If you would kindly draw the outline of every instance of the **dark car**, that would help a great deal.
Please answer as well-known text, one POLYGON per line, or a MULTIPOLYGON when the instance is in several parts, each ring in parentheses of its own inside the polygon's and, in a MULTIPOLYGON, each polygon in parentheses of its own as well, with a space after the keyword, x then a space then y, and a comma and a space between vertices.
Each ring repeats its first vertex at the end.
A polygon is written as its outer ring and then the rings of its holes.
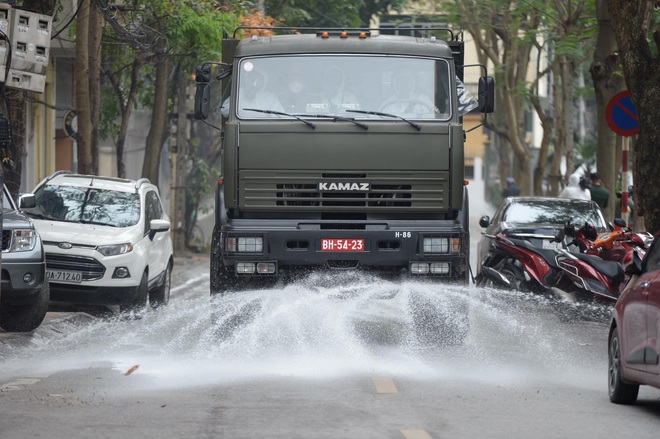
POLYGON ((632 263, 626 266, 626 272, 632 276, 615 305, 609 333, 608 349, 609 355, 608 381, 609 397, 612 402, 620 404, 632 404, 636 402, 640 385, 649 385, 660 389, 660 245, 657 237, 643 260, 635 254, 632 263))
MULTIPOLYGON (((7 189, 3 186, 2 239, 0 309, 0 328, 9 331, 25 332, 34 330, 41 324, 47 312, 49 304, 49 285, 45 274, 46 270, 45 255, 41 239, 32 222, 22 212, 18 211, 7 189)), ((27 206, 34 206, 35 200, 33 195, 23 197, 23 203, 27 206)))
POLYGON ((540 237, 553 237, 563 230, 567 223, 579 225, 590 224, 600 233, 608 229, 599 206, 594 201, 552 197, 508 197, 502 203, 495 213, 492 219, 488 216, 483 216, 478 224, 486 229, 478 245, 476 274, 481 273, 481 265, 488 255, 491 248, 492 239, 485 235, 495 235, 500 233, 528 238, 533 245, 544 247, 559 244, 540 237))

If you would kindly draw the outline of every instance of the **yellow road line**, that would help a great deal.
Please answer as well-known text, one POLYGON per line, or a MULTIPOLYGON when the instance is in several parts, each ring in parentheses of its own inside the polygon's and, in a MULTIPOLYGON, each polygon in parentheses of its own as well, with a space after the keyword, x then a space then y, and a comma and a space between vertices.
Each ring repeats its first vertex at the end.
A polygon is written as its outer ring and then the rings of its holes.
POLYGON ((424 430, 400 430, 405 439, 432 439, 430 435, 424 430))
POLYGON ((390 394, 394 394, 399 393, 394 382, 391 378, 385 377, 372 377, 372 381, 376 389, 376 393, 390 394))

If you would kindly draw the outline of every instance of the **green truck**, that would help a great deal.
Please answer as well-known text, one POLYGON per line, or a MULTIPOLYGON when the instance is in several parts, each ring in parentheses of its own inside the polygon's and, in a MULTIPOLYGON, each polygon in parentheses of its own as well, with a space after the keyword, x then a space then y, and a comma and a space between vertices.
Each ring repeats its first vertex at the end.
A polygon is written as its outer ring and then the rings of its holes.
POLYGON ((311 270, 369 270, 414 278, 441 278, 465 283, 469 281, 469 204, 464 172, 464 142, 463 113, 477 107, 483 114, 494 111, 494 82, 490 76, 480 77, 478 99, 471 99, 462 83, 464 54, 462 34, 438 29, 448 37, 386 35, 372 29, 277 29, 271 29, 273 35, 238 39, 234 36, 223 41, 223 63, 205 63, 197 67, 195 118, 204 120, 214 111, 222 113, 222 177, 218 182, 211 254, 211 295, 238 290, 256 282, 273 281, 311 270), (223 94, 213 92, 213 82, 223 82, 223 94))

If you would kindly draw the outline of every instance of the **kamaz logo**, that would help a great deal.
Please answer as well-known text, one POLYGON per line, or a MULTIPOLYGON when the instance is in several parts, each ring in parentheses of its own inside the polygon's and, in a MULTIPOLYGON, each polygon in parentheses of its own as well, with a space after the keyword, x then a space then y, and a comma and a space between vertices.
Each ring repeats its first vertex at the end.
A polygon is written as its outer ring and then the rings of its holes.
POLYGON ((341 182, 318 182, 318 190, 321 191, 371 191, 371 183, 341 182))

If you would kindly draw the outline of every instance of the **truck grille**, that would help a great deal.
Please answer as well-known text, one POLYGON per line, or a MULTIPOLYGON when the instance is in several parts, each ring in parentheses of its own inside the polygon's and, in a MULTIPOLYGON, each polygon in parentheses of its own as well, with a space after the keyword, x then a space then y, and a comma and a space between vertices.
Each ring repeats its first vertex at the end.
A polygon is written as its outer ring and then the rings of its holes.
POLYGON ((314 206, 337 207, 343 206, 348 207, 374 207, 378 206, 399 207, 412 207, 412 185, 373 185, 369 193, 360 193, 340 192, 334 193, 317 191, 317 186, 313 184, 277 184, 277 206, 314 206))
POLYGON ((57 270, 70 270, 82 272, 82 279, 86 281, 101 279, 104 275, 105 271, 105 267, 95 259, 90 257, 74 256, 69 256, 57 254, 52 254, 46 253, 46 265, 48 269, 57 270))
POLYGON ((319 173, 315 175, 305 172, 283 174, 278 172, 256 171, 248 172, 243 171, 240 181, 239 194, 243 208, 286 210, 308 210, 323 211, 334 210, 391 211, 410 209, 435 211, 449 208, 449 181, 447 172, 386 173, 382 172, 375 173, 335 174, 319 173), (368 183, 370 187, 369 191, 353 190, 318 190, 319 183, 337 183, 335 182, 368 183))
POLYGON ((11 245, 12 230, 2 230, 2 251, 7 251, 10 249, 11 245))

